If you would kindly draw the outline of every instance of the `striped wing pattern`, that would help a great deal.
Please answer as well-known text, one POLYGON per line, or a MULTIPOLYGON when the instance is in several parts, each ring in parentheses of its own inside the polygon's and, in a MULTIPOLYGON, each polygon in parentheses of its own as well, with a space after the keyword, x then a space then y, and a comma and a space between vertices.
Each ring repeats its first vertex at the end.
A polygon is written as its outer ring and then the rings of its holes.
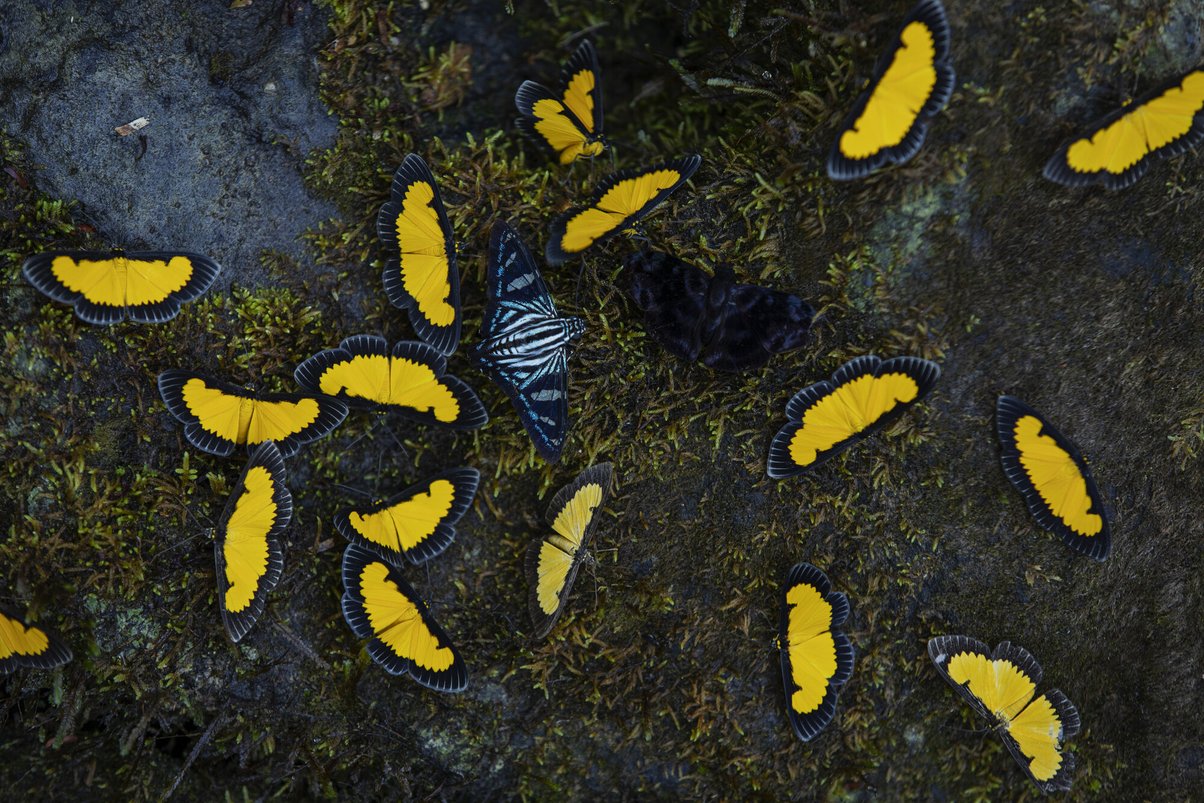
POLYGON ((551 296, 528 250, 508 224, 499 221, 491 233, 487 306, 481 332, 482 341, 472 346, 471 355, 480 368, 490 374, 510 398, 540 454, 551 463, 559 459, 568 430, 567 367, 568 348, 584 332, 584 322, 580 317, 559 317, 551 296))

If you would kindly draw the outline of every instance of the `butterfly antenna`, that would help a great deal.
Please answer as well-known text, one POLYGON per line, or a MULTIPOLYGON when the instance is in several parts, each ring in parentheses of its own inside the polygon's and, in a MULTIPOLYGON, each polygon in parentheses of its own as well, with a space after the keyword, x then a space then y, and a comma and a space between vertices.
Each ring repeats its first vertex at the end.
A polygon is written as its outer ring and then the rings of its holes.
POLYGON ((372 501, 373 496, 370 492, 348 485, 340 483, 335 483, 334 488, 341 490, 372 501))

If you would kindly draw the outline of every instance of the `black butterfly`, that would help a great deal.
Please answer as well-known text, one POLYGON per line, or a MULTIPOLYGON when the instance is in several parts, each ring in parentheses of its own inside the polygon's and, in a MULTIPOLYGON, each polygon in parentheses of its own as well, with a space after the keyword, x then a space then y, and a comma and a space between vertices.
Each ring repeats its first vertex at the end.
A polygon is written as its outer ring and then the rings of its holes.
POLYGON ((481 330, 482 341, 471 347, 470 356, 509 396, 540 454, 554 464, 559 458, 568 430, 567 383, 567 355, 569 345, 579 339, 586 327, 582 318, 558 316, 554 302, 526 246, 507 223, 499 221, 492 228, 489 251, 486 311, 481 330))
POLYGON ((643 311, 646 329, 670 353, 688 360, 700 360, 709 368, 733 372, 760 367, 773 355, 799 348, 805 342, 814 312, 810 305, 795 295, 753 285, 736 283, 733 271, 725 266, 718 267, 713 277, 667 253, 652 251, 633 253, 626 262, 630 277, 630 293, 636 304, 643 311))

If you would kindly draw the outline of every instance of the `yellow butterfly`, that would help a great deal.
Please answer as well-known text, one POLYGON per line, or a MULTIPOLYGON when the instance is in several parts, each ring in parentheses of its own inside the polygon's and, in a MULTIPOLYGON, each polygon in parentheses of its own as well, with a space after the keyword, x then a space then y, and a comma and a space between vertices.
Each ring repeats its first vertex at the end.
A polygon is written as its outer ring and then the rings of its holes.
POLYGON ((24 619, 0 605, 0 675, 8 674, 22 668, 50 669, 65 664, 73 658, 72 652, 55 634, 40 626, 27 624, 24 619))
POLYGON ((775 478, 793 476, 812 469, 862 439, 888 425, 929 392, 941 373, 936 363, 913 357, 898 357, 883 361, 869 354, 843 364, 829 379, 809 386, 798 392, 787 404, 786 415, 790 420, 772 439, 768 461, 768 476, 775 478))
POLYGON ((606 178, 598 187, 592 200, 585 206, 574 208, 556 218, 551 225, 545 256, 549 264, 558 265, 591 246, 629 228, 648 214, 694 174, 701 163, 701 156, 691 155, 679 159, 645 168, 621 171, 606 178))
POLYGON ((835 629, 845 622, 849 614, 849 604, 845 593, 833 592, 826 574, 809 563, 799 563, 792 568, 782 592, 778 642, 789 719, 796 734, 805 742, 815 738, 834 718, 839 690, 851 678, 854 656, 853 647, 848 637, 835 629))
POLYGON ((397 675, 407 674, 420 684, 439 691, 458 692, 467 687, 467 671, 464 662, 446 634, 433 619, 425 605, 396 570, 367 550, 352 543, 344 552, 342 574, 345 591, 342 601, 344 617, 356 637, 369 639, 368 648, 369 655, 388 672, 397 675))
POLYGON ((563 610, 579 567, 586 554, 586 549, 599 520, 602 507, 609 493, 612 475, 612 464, 602 463, 589 467, 555 495, 547 511, 547 520, 554 532, 530 544, 526 564, 530 586, 529 606, 536 639, 547 635, 563 610))
POLYGON ((458 345, 461 331, 460 286, 453 233, 433 175, 424 160, 416 154, 408 154, 395 174, 391 186, 391 199, 381 207, 377 220, 378 234, 386 252, 382 281, 390 303, 407 311, 411 324, 419 337, 445 355, 450 355, 458 345))
POLYGON ((390 351, 385 338, 371 335, 359 335, 344 339, 338 348, 323 351, 307 359, 296 368, 295 379, 299 386, 312 393, 337 397, 350 407, 389 409, 423 422, 458 429, 478 428, 488 422, 488 414, 472 388, 456 377, 446 373, 446 359, 437 349, 419 341, 398 341, 390 351))
POLYGON ((219 605, 227 633, 234 642, 240 641, 252 627, 264 610, 267 596, 279 582, 283 566, 281 538, 291 519, 293 498, 285 484, 284 462, 277 445, 269 440, 256 448, 235 487, 217 528, 215 550, 219 605))
POLYGON ((1070 790, 1075 756, 1064 751, 1065 742, 1077 734, 1080 728, 1079 713, 1062 692, 1054 689, 1034 698, 1035 689, 1042 676, 1042 669, 1030 652, 1004 641, 991 653, 986 644, 964 636, 942 636, 929 640, 928 652, 938 671, 972 709, 987 720, 1031 780, 1045 793, 1070 790))
POLYGON ((23 274, 34 287, 55 301, 73 305, 79 318, 91 324, 106 325, 128 319, 142 323, 161 323, 176 317, 183 303, 195 300, 207 291, 220 271, 220 266, 208 257, 186 252, 116 252, 47 252, 28 257, 23 266, 23 274))
POLYGON ((184 424, 184 433, 189 443, 203 451, 222 457, 230 456, 240 446, 255 446, 266 441, 275 441, 284 457, 292 456, 302 445, 324 437, 343 421, 348 411, 345 403, 328 397, 294 394, 254 395, 244 389, 190 371, 175 369, 160 373, 158 380, 159 391, 170 413, 184 424))
POLYGON ((956 79, 950 60, 950 28, 942 3, 938 0, 920 0, 906 18, 893 46, 880 60, 869 88, 863 93, 842 125, 827 162, 828 176, 837 181, 862 178, 887 163, 901 164, 912 158, 922 146, 930 120, 948 103, 956 79))
POLYGON ((1091 124, 1085 133, 1063 144, 1045 166, 1044 175, 1051 180, 1073 188, 1100 182, 1110 190, 1124 189, 1143 176, 1155 159, 1181 154, 1204 140, 1204 68, 1196 68, 1140 97, 1132 103, 1091 124))
POLYGON ((602 131, 601 73, 593 46, 587 39, 579 46, 562 72, 560 82, 564 89, 559 94, 534 81, 523 81, 516 94, 515 103, 520 116, 515 123, 527 136, 551 149, 563 166, 581 158, 591 158, 602 153, 607 147, 602 131))
POLYGON ((1012 396, 1001 396, 997 401, 996 426, 1002 449, 1001 458, 1005 475, 1023 496, 1031 514, 1043 528, 1060 536, 1066 545, 1083 554, 1101 561, 1110 553, 1110 532, 1101 497, 1086 462, 1072 443, 1027 404, 1012 396))
POLYGON ((370 551, 392 565, 400 566, 403 558, 414 564, 420 564, 441 553, 450 545, 455 536, 454 526, 470 506, 479 484, 480 474, 475 468, 463 467, 448 471, 406 489, 381 504, 362 510, 347 508, 338 513, 335 520, 336 528, 345 539, 370 551))

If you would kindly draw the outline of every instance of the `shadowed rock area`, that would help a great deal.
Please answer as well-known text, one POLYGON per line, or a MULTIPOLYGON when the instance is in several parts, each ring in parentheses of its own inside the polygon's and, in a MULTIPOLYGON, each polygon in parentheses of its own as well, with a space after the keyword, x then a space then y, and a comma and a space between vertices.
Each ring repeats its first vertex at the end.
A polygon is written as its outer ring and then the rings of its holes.
POLYGON ((1039 690, 1061 688, 1082 714, 1071 800, 1189 800, 1204 783, 1204 603, 1204 227, 1204 158, 1193 152, 1161 162, 1128 191, 1068 190, 1041 177, 1058 143, 1119 103, 1202 61, 1201 17, 1193 2, 948 3, 958 84, 915 160, 856 183, 830 182, 823 165, 835 131, 908 8, 901 0, 650 4, 449 2, 400 7, 341 0, 322 5, 254 1, 249 7, 120 4, 114 12, 37 3, 1 11, 0 253, 6 282, 0 286, 0 602, 61 633, 76 655, 62 670, 18 672, 0 680, 0 785, 39 799, 247 798, 492 799, 1038 800, 1043 796, 930 665, 927 639, 945 633, 1023 645, 1045 668, 1039 690), (383 298, 374 222, 394 169, 411 150, 432 165, 458 240, 466 335, 448 370, 476 387, 492 416, 485 429, 455 433, 361 412, 286 462, 295 508, 281 581, 256 627, 236 646, 226 638, 216 604, 211 531, 243 466, 190 448, 154 390, 159 371, 188 366, 265 390, 290 390, 296 363, 359 332, 412 339, 406 317, 383 298), (481 323, 487 231, 502 217, 541 255, 549 218, 591 194, 612 156, 562 169, 514 131, 512 92, 527 77, 549 83, 584 34, 597 44, 614 165, 626 169, 697 151, 704 162, 692 181, 643 224, 645 242, 623 237, 544 274, 562 314, 584 316, 588 328, 570 362, 570 436, 558 466, 540 461, 507 400, 464 356, 481 323), (459 465, 481 469, 481 489, 444 555, 403 572, 465 657, 470 678, 463 695, 439 695, 381 671, 343 622, 335 512, 459 465), (667 356, 644 331, 620 265, 642 244, 807 298, 819 312, 809 345, 744 376, 721 375, 667 356), (208 250, 228 265, 223 282, 164 326, 90 327, 23 284, 20 260, 37 250, 111 242, 208 250), (792 393, 867 353, 925 356, 943 367, 933 395, 890 427, 807 476, 782 482, 765 477, 766 451, 792 393), (1112 517, 1113 554, 1102 564, 1079 557, 1036 526, 1001 470, 992 415, 1000 393, 1018 395, 1044 414, 1085 453, 1112 517), (805 745, 789 729, 775 644, 780 584, 797 561, 816 563, 849 598, 856 663, 829 729, 805 745), (531 638, 523 558, 555 490, 599 461, 613 461, 617 486, 563 616, 545 640, 531 638), (111 127, 147 114, 147 150, 111 127))

